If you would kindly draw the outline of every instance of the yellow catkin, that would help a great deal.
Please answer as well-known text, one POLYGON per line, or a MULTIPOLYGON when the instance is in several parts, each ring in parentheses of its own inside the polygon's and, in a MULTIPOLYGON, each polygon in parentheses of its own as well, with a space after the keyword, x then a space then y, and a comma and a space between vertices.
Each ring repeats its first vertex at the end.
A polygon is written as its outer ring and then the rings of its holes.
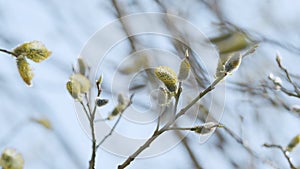
POLYGON ((3 152, 0 159, 0 166, 4 169, 23 169, 24 164, 24 160, 22 155, 15 150, 13 149, 8 148, 3 151, 3 152))
POLYGON ((48 121, 50 120, 46 118, 43 118, 39 119, 31 119, 38 124, 39 124, 49 130, 53 129, 52 128, 52 125, 50 121, 48 121))
POLYGON ((19 73, 23 80, 27 85, 31 86, 32 82, 31 83, 33 76, 33 74, 29 64, 23 56, 21 56, 17 58, 17 65, 19 73))
POLYGON ((286 149, 288 151, 292 151, 300 142, 300 135, 298 135, 294 137, 288 145, 286 149))
POLYGON ((38 41, 30 41, 32 42, 25 43, 17 47, 13 50, 14 53, 19 56, 22 55, 35 62, 40 62, 46 59, 51 55, 51 51, 50 51, 46 48, 44 44, 38 41))
POLYGON ((66 87, 70 94, 74 99, 79 99, 80 91, 80 84, 76 81, 71 81, 71 80, 67 82, 66 87))
POLYGON ((165 84, 165 85, 169 90, 169 91, 173 92, 176 91, 177 86, 176 85, 178 80, 177 77, 176 73, 170 68, 166 66, 160 66, 156 68, 154 72, 155 72, 156 77, 165 84))
POLYGON ((77 74, 73 74, 70 78, 71 81, 76 82, 80 84, 80 93, 87 93, 89 91, 91 87, 91 83, 89 79, 83 75, 79 73, 75 73, 77 74))

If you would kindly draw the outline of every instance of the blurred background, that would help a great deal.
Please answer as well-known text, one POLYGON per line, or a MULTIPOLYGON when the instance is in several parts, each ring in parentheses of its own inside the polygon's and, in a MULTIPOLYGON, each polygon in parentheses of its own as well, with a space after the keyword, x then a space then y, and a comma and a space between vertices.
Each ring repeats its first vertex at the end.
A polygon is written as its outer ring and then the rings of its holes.
MULTIPOLYGON (((179 144, 166 153, 150 158, 137 159, 127 168, 165 168, 169 169, 196 168, 212 169, 217 168, 227 169, 236 168, 250 169, 289 168, 288 162, 280 151, 263 147, 263 143, 270 143, 286 146, 294 136, 300 133, 299 112, 295 111, 295 105, 299 105, 299 93, 294 97, 288 95, 272 82, 268 77, 271 73, 281 79, 281 85, 293 93, 294 88, 276 62, 276 52, 280 53, 282 63, 289 71, 295 83, 299 88, 300 23, 298 17, 300 13, 300 1, 280 0, 276 1, 266 0, 235 1, 231 0, 212 1, 198 0, 181 1, 177 0, 145 0, 135 1, 127 0, 119 1, 115 0, 111 1, 97 0, 88 1, 79 0, 73 1, 67 0, 63 1, 53 0, 46 1, 30 0, 25 1, 9 0, 0 0, 0 48, 11 49, 26 41, 37 40, 41 41, 53 52, 50 58, 40 64, 30 63, 34 69, 33 87, 27 87, 19 76, 14 58, 2 53, 0 57, 0 118, 0 150, 10 146, 23 154, 25 161, 25 168, 36 169, 63 169, 67 168, 78 169, 87 168, 91 152, 91 143, 78 121, 73 100, 65 88, 66 83, 72 73, 72 67, 85 44, 94 33, 119 17, 131 14, 146 12, 160 12, 172 14, 183 18, 190 22, 213 42, 221 57, 235 51, 240 51, 244 52, 258 42, 259 46, 254 54, 245 57, 238 71, 226 79, 226 99, 221 122, 239 137, 239 140, 220 128, 205 144, 199 145, 196 134, 190 134, 179 144), (31 119, 40 119, 47 118, 51 123, 52 129, 48 129, 31 119), (233 38, 238 34, 238 38, 233 38)), ((97 168, 114 168, 126 159, 100 149, 97 154, 97 168)), ((118 49, 128 55, 134 51, 145 49, 152 45, 150 40, 143 37, 137 40, 133 38, 127 39, 118 49)), ((157 38, 154 43, 161 44, 165 50, 169 50, 176 55, 183 56, 186 46, 165 38, 157 38)), ((203 118, 210 106, 204 102, 199 103, 199 122, 203 118)), ((295 149, 290 155, 295 166, 300 166, 300 149, 295 149)), ((166 29, 187 37, 188 32, 180 32, 171 24, 165 24, 166 29)), ((204 80, 198 84, 201 89, 209 84, 205 72, 198 77, 204 80)), ((129 33, 132 25, 123 25, 119 31, 124 34, 129 33)), ((196 72, 202 70, 194 59, 196 72)))

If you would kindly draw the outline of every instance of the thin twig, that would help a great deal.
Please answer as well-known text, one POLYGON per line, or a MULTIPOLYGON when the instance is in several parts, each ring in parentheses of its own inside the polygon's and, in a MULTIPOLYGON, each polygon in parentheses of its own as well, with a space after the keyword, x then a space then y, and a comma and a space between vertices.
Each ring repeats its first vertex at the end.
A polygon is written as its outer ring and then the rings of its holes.
POLYGON ((133 94, 130 98, 130 100, 126 106, 122 111, 121 113, 120 111, 120 114, 117 120, 113 126, 110 131, 99 143, 96 147, 98 149, 109 137, 110 136, 111 136, 118 124, 121 119, 122 115, 125 111, 132 103, 133 94))
POLYGON ((276 61, 278 65, 278 66, 285 74, 290 84, 294 87, 294 91, 300 96, 300 92, 297 85, 295 84, 291 78, 289 73, 285 67, 281 64, 281 60, 279 55, 278 53, 276 57, 276 61))
POLYGON ((290 156, 289 158, 288 151, 285 150, 281 145, 269 144, 265 144, 262 146, 269 148, 276 148, 280 150, 281 150, 281 151, 284 155, 288 162, 291 169, 297 169, 292 162, 292 160, 290 156))
POLYGON ((82 106, 85 113, 89 121, 91 120, 90 111, 87 110, 83 102, 84 101, 79 101, 82 106))
POLYGON ((204 91, 200 92, 198 96, 192 100, 193 101, 184 108, 180 110, 178 114, 176 114, 175 119, 167 123, 164 127, 159 130, 154 132, 152 136, 141 146, 120 165, 119 164, 118 169, 123 169, 129 165, 138 155, 150 146, 152 142, 168 129, 178 118, 185 114, 186 110, 187 111, 204 96, 210 91, 214 89, 217 84, 226 77, 227 74, 224 74, 224 75, 215 80, 211 85, 207 87, 204 91))
POLYGON ((0 53, 1 52, 12 55, 13 56, 18 57, 18 55, 13 52, 9 51, 5 49, 0 49, 0 53))
POLYGON ((246 148, 244 149, 248 151, 247 152, 257 159, 261 160, 264 163, 269 165, 275 169, 279 169, 275 164, 270 161, 266 159, 261 158, 258 154, 251 149, 244 141, 242 138, 237 135, 231 130, 223 124, 220 125, 224 126, 222 128, 237 142, 244 148, 246 148))
POLYGON ((188 154, 190 157, 191 161, 192 161, 195 168, 196 169, 202 169, 203 167, 202 168, 198 161, 192 150, 192 149, 188 143, 187 138, 188 137, 183 138, 185 136, 183 136, 181 132, 177 131, 176 132, 177 137, 182 138, 182 144, 185 148, 186 149, 188 154))

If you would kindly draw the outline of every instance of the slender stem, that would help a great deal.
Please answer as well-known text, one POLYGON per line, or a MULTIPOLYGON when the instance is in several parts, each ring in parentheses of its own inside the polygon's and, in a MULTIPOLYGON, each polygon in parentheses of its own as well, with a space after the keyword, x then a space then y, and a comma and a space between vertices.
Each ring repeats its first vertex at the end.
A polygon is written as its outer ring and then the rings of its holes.
POLYGON ((180 96, 182 91, 182 82, 179 82, 179 83, 178 87, 179 85, 178 90, 175 96, 175 103, 174 114, 178 113, 177 112, 178 105, 180 96))
POLYGON ((183 131, 190 131, 194 129, 195 127, 184 128, 178 127, 170 127, 165 130, 171 131, 169 130, 183 131))
POLYGON ((289 157, 288 153, 282 146, 273 144, 265 144, 262 146, 269 148, 275 148, 280 149, 282 153, 283 153, 289 164, 291 169, 297 169, 292 162, 291 158, 289 157))
POLYGON ((190 157, 191 161, 192 161, 195 168, 196 169, 202 169, 203 167, 202 168, 198 161, 195 155, 192 150, 192 149, 188 143, 187 137, 184 138, 183 134, 181 132, 177 131, 176 130, 176 134, 179 139, 183 138, 182 141, 182 143, 185 148, 187 152, 190 157))
POLYGON ((227 75, 225 72, 223 75, 218 78, 209 86, 203 91, 199 93, 199 95, 193 100, 184 108, 180 110, 180 112, 176 115, 175 120, 179 118, 180 117, 195 104, 204 96, 215 88, 215 86, 227 76, 227 75))
POLYGON ((125 111, 132 103, 132 96, 129 102, 126 106, 125 109, 122 110, 122 112, 120 112, 120 114, 117 120, 110 131, 100 142, 96 147, 97 149, 105 142, 108 137, 112 135, 113 131, 114 131, 118 124, 121 119, 122 115, 125 111))
MULTIPOLYGON (((96 157, 97 146, 97 142, 95 130, 95 118, 97 107, 97 106, 95 103, 94 106, 93 110, 91 113, 91 109, 87 95, 85 95, 90 116, 89 121, 91 130, 92 138, 92 153, 91 158, 89 162, 89 169, 95 169, 96 157)), ((97 97, 99 97, 100 96, 102 91, 101 84, 100 85, 98 81, 96 82, 97 90, 98 90, 97 97)), ((86 107, 82 104, 84 108, 86 107)))
POLYGON ((18 57, 18 55, 10 51, 3 49, 0 48, 0 52, 1 52, 12 55, 13 56, 18 57))
POLYGON ((84 94, 87 104, 86 102, 86 104, 88 108, 88 109, 91 113, 91 110, 92 112, 90 104, 87 93, 84 94))
POLYGON ((87 110, 83 102, 84 101, 79 101, 82 106, 87 117, 89 121, 91 120, 90 111, 87 110))
POLYGON ((165 108, 165 106, 161 106, 161 110, 159 115, 158 116, 157 123, 155 131, 156 133, 159 129, 160 125, 161 116, 164 112, 165 108))
POLYGON ((264 159, 262 158, 247 145, 243 139, 236 134, 230 129, 223 124, 221 124, 223 129, 238 143, 250 154, 257 159, 261 160, 264 163, 269 165, 273 168, 275 169, 279 169, 279 167, 277 167, 274 163, 267 159, 264 159))
POLYGON ((294 87, 294 91, 299 95, 300 95, 300 92, 297 85, 295 84, 291 78, 289 73, 287 69, 281 64, 281 60, 279 54, 277 54, 276 61, 278 65, 278 66, 285 74, 290 84, 294 87))
POLYGON ((168 129, 180 116, 184 115, 186 111, 187 111, 198 101, 210 91, 214 89, 217 84, 223 79, 225 78, 227 74, 225 72, 225 74, 216 79, 211 85, 207 87, 204 91, 200 92, 198 96, 189 104, 184 108, 180 110, 178 114, 176 114, 175 119, 172 120, 159 130, 154 132, 152 136, 141 146, 120 165, 119 164, 118 169, 123 169, 129 165, 138 155, 151 145, 152 142, 163 133, 168 130, 168 129))
POLYGON ((96 110, 97 106, 95 104, 93 112, 91 112, 91 116, 89 117, 91 117, 89 123, 90 121, 90 125, 92 137, 92 153, 91 158, 89 162, 89 169, 95 169, 96 154, 97 148, 97 143, 95 131, 95 122, 94 124, 96 110))

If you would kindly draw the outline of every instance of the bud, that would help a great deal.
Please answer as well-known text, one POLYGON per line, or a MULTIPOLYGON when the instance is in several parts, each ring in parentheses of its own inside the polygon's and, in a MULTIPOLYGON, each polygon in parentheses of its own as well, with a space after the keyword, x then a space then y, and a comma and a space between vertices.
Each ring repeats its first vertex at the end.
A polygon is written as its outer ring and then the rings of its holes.
POLYGON ((46 48, 44 44, 38 41, 30 41, 32 42, 25 43, 15 48, 13 51, 16 55, 21 56, 21 55, 25 56, 29 59, 35 62, 40 62, 46 59, 51 55, 51 51, 50 51, 46 48))
POLYGON ((74 99, 80 99, 80 84, 78 82, 74 81, 68 81, 66 85, 66 87, 70 94, 74 99))
POLYGON ((166 66, 160 66, 155 69, 155 74, 158 79, 163 82, 170 92, 175 92, 177 88, 177 76, 175 72, 170 68, 166 66))
POLYGON ((238 52, 237 52, 233 54, 232 54, 228 61, 225 64, 225 72, 229 73, 229 74, 238 69, 238 68, 241 63, 242 59, 242 55, 238 52))
POLYGON ((33 76, 33 74, 29 64, 26 60, 24 56, 21 55, 21 56, 17 58, 17 65, 19 73, 25 83, 29 86, 31 86, 32 83, 31 83, 33 76))
POLYGON ((98 97, 97 97, 95 101, 96 105, 99 107, 101 107, 107 104, 108 102, 108 100, 106 99, 102 99, 98 97))
POLYGON ((73 74, 70 78, 70 82, 71 81, 78 83, 79 83, 80 87, 80 93, 87 93, 91 87, 91 84, 89 79, 83 75, 78 73, 75 73, 77 74, 73 74))
POLYGON ((204 135, 209 133, 213 131, 215 128, 220 127, 220 125, 216 123, 212 122, 208 122, 206 123, 201 126, 196 126, 195 129, 194 127, 192 131, 196 132, 196 133, 204 135))
POLYGON ((125 99, 125 97, 121 94, 119 94, 118 97, 118 105, 116 106, 108 117, 108 120, 112 120, 113 118, 114 117, 118 115, 124 111, 128 105, 129 104, 129 100, 125 99))
POLYGON ((180 65, 180 69, 178 75, 178 79, 179 81, 183 81, 187 79, 189 75, 190 68, 190 64, 187 58, 186 58, 183 60, 182 61, 180 65))
POLYGON ((0 167, 1 165, 3 169, 23 169, 24 164, 24 160, 21 154, 16 151, 17 150, 11 149, 5 149, 2 154, 1 156, 0 163, 0 167))
POLYGON ((300 114, 300 105, 294 105, 290 108, 291 110, 291 111, 295 112, 299 114, 300 114))
POLYGON ((300 135, 298 135, 294 137, 290 142, 286 148, 286 152, 287 151, 291 152, 300 142, 300 135))
POLYGON ((84 60, 82 59, 84 58, 78 58, 78 61, 79 73, 85 76, 86 75, 88 71, 88 67, 84 60))
POLYGON ((32 121, 37 123, 38 124, 39 124, 49 130, 53 129, 52 128, 51 122, 46 118, 37 119, 33 118, 32 121))

